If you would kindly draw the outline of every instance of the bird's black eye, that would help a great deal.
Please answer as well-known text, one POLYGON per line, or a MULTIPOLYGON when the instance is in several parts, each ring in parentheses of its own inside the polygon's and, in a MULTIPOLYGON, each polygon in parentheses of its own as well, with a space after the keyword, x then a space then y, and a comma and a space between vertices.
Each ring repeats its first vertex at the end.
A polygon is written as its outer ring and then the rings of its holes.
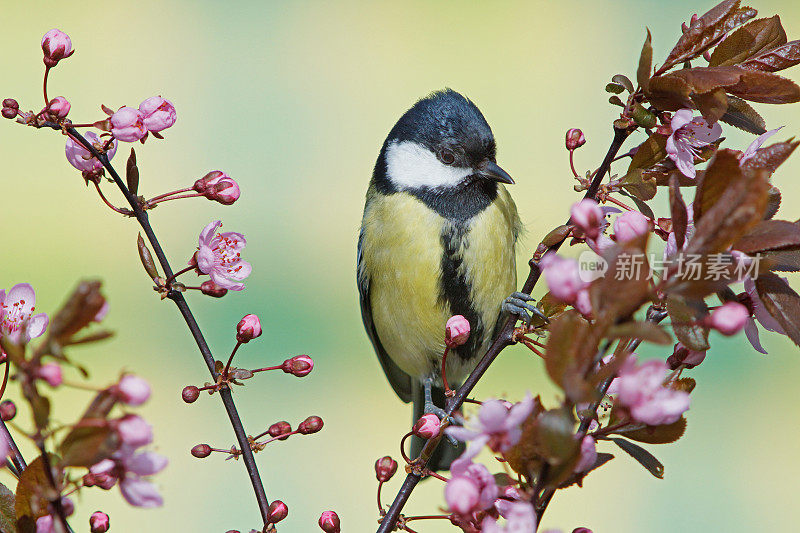
POLYGON ((440 161, 446 165, 452 165, 455 161, 455 156, 451 150, 445 149, 441 149, 438 154, 440 161))

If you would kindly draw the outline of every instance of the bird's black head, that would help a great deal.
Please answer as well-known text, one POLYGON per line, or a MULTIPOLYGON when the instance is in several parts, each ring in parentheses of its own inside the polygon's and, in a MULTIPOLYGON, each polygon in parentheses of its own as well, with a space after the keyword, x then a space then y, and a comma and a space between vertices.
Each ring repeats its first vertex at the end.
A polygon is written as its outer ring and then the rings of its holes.
POLYGON ((385 179, 396 189, 439 189, 464 186, 465 182, 485 181, 513 183, 512 178, 495 163, 496 145, 491 129, 477 106, 458 92, 448 89, 433 93, 420 100, 400 118, 387 137, 381 157, 385 166, 385 179))

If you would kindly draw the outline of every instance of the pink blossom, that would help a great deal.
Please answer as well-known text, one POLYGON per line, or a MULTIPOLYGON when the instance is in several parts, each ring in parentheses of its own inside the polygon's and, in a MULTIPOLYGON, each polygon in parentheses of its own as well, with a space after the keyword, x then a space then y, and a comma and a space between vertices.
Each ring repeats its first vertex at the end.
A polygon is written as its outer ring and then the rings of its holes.
POLYGON ((453 347, 461 346, 467 342, 470 334, 470 323, 463 315, 454 315, 447 320, 445 331, 445 339, 448 346, 453 347))
POLYGON ((668 368, 665 362, 657 360, 651 360, 638 365, 635 356, 630 356, 609 389, 609 394, 617 394, 617 401, 623 406, 628 408, 633 418, 638 421, 650 425, 656 425, 669 424, 677 421, 684 412, 689 409, 690 402, 689 393, 672 389, 664 386, 664 382, 668 368))
MULTIPOLYGON (((760 343, 758 329, 756 325, 756 320, 765 330, 785 335, 787 334, 783 328, 766 309, 756 289, 755 284, 752 278, 746 277, 744 280, 744 288, 749 299, 749 303, 752 310, 752 316, 747 321, 744 327, 745 334, 748 340, 757 351, 763 354, 767 354, 767 352, 760 343)), ((785 282, 787 278, 783 278, 785 282)))
POLYGON ((158 473, 167 466, 167 458, 159 454, 148 452, 135 453, 135 448, 123 445, 120 450, 114 453, 111 459, 106 459, 89 468, 91 475, 98 477, 106 477, 113 481, 102 488, 110 488, 116 480, 120 481, 120 491, 129 504, 140 507, 153 507, 162 505, 162 499, 155 487, 148 481, 142 478, 158 473))
POLYGON ((175 124, 177 118, 176 111, 171 101, 158 96, 154 96, 146 99, 139 105, 138 109, 141 113, 143 117, 143 123, 147 130, 151 132, 159 132, 170 127, 175 124))
POLYGON ((479 500, 479 490, 476 484, 471 480, 465 477, 454 477, 447 482, 445 489, 445 500, 450 510, 455 513, 464 515, 470 513, 476 507, 479 500))
POLYGON ((243 317, 238 324, 236 330, 237 328, 236 338, 238 342, 245 343, 249 342, 251 340, 260 336, 262 332, 260 321, 256 315, 252 314, 248 314, 243 317))
MULTIPOLYGON (((102 168, 101 162, 96 158, 81 144, 69 137, 66 142, 65 150, 66 156, 70 164, 77 169, 86 172, 96 171, 102 168)), ((95 146, 98 150, 104 146, 105 142, 94 131, 89 131, 84 134, 85 139, 91 144, 95 146)), ((114 157, 118 143, 114 138, 105 154, 110 161, 114 157)))
POLYGON ((434 414, 428 413, 419 418, 412 428, 412 432, 417 436, 426 439, 434 438, 439 434, 441 423, 439 418, 434 414))
POLYGON ((134 477, 127 477, 120 482, 120 490, 122 495, 129 504, 137 507, 148 508, 163 506, 163 499, 154 485, 148 481, 134 477))
POLYGON ((614 241, 605 235, 601 234, 595 239, 587 239, 586 243, 593 251, 599 255, 601 255, 607 250, 615 245, 614 241))
POLYGON ((62 384, 62 370, 59 364, 53 363, 47 363, 38 368, 37 377, 45 381, 52 387, 56 387, 62 384))
POLYGON ((613 225, 615 237, 618 242, 626 242, 646 234, 650 231, 650 219, 637 211, 627 211, 616 218, 613 225))
MULTIPOLYGON (((663 255, 664 262, 677 254, 678 250, 676 237, 674 232, 669 232, 663 255)), ((689 203, 686 208, 687 220, 687 225, 685 235, 685 240, 684 244, 690 240, 694 233, 693 203, 689 203)))
POLYGON ((147 133, 147 129, 144 124, 144 117, 141 112, 137 109, 126 106, 122 106, 112 115, 110 119, 112 126, 111 134, 118 140, 126 142, 134 142, 143 138, 147 133))
POLYGON ((142 405, 150 397, 151 391, 148 382, 140 377, 130 374, 125 374, 116 386, 115 390, 120 399, 127 405, 136 406, 142 405))
POLYGON ((47 112, 56 117, 60 119, 66 118, 70 110, 71 105, 67 99, 61 96, 51 99, 46 108, 47 112))
POLYGON ((110 526, 110 521, 109 516, 105 513, 100 511, 96 511, 91 515, 89 520, 90 528, 91 533, 104 533, 108 531, 110 526))
POLYGON ((62 59, 69 57, 74 53, 70 37, 65 33, 57 29, 51 29, 42 37, 41 45, 44 55, 43 59, 46 66, 52 68, 62 59))
POLYGON ((765 141, 784 127, 782 125, 781 127, 768 131, 756 138, 751 143, 740 156, 740 166, 742 166, 757 153, 765 141))
POLYGON ((718 123, 711 125, 700 116, 693 117, 692 109, 682 109, 675 112, 671 122, 672 133, 667 140, 666 149, 669 158, 673 160, 681 173, 690 178, 696 178, 696 171, 694 165, 694 159, 699 154, 699 150, 717 140, 723 131, 718 123))
POLYGON ((153 439, 152 426, 141 417, 137 415, 129 414, 115 421, 115 427, 122 444, 135 448, 137 448, 151 443, 153 439))
POLYGON ((7 295, 5 290, 0 290, 0 337, 6 336, 13 343, 28 342, 34 338, 41 336, 45 331, 49 322, 48 314, 42 313, 33 315, 35 302, 35 291, 29 283, 20 283, 11 288, 7 295))
POLYGON ((498 496, 499 492, 495 479, 485 466, 462 457, 453 462, 451 466, 451 472, 452 476, 445 486, 445 499, 451 510, 460 515, 465 515, 477 511, 491 508, 498 496))
POLYGON ((496 519, 489 516, 485 518, 482 524, 482 533, 528 533, 535 532, 537 527, 537 521, 535 512, 532 505, 528 502, 503 502, 507 505, 498 506, 501 515, 506 521, 505 527, 501 527, 497 524, 496 519))
POLYGON ((728 336, 734 335, 743 329, 750 317, 750 313, 744 305, 736 302, 727 302, 713 311, 707 318, 706 323, 709 327, 718 331, 722 334, 728 336))
POLYGON ((586 317, 591 317, 592 313, 591 299, 588 288, 585 288, 578 291, 575 299, 574 306, 580 313, 586 317))
POLYGON ((40 517, 36 521, 36 533, 56 533, 55 525, 53 516, 48 514, 40 517))
POLYGON ((199 237, 199 250, 196 255, 198 268, 202 273, 210 275, 212 281, 222 288, 239 291, 244 288, 244 284, 239 282, 245 279, 251 272, 252 268, 249 263, 241 259, 240 254, 246 243, 245 237, 241 234, 232 232, 214 233, 222 225, 221 221, 213 221, 204 228, 199 237))
POLYGON ((574 471, 578 473, 587 471, 593 467, 597 459, 596 443, 593 437, 587 435, 582 439, 580 449, 580 458, 574 469, 574 471))
POLYGON ((458 440, 469 442, 468 446, 462 457, 468 459, 474 458, 486 444, 495 452, 505 452, 518 442, 522 434, 521 425, 533 411, 536 403, 529 393, 524 400, 514 405, 510 409, 502 400, 487 400, 482 404, 477 417, 470 419, 466 425, 461 427, 450 426, 444 431, 449 435, 458 440))
POLYGON ((579 291, 586 288, 588 285, 581 277, 578 263, 576 260, 564 258, 554 253, 549 253, 544 256, 540 262, 540 266, 543 270, 544 275, 550 291, 553 296, 567 303, 571 303, 575 302, 579 291))
POLYGON ((583 231, 587 239, 597 239, 601 232, 601 229, 605 222, 605 215, 597 202, 592 199, 584 199, 576 203, 571 208, 571 222, 576 226, 583 231))

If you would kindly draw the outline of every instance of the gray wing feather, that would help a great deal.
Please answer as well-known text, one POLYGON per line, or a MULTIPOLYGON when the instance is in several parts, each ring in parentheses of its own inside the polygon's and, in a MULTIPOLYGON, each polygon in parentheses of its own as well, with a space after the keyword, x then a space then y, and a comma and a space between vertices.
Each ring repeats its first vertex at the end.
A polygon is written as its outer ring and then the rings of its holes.
POLYGON ((364 236, 363 227, 359 235, 357 255, 357 282, 359 293, 362 320, 366 331, 372 343, 382 368, 388 380, 395 392, 403 402, 408 403, 412 400, 412 378, 396 365, 386 352, 381 343, 373 322, 370 298, 370 287, 369 278, 362 264, 362 243, 364 236))

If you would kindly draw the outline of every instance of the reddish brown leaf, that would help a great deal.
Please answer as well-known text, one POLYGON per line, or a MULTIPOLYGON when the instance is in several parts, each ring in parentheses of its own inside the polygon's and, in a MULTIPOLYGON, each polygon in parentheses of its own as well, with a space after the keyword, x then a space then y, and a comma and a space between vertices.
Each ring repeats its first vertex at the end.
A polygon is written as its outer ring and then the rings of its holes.
POLYGON ((756 290, 766 309, 783 328, 787 335, 796 345, 800 346, 800 296, 791 288, 787 282, 772 272, 767 272, 759 275, 755 280, 756 290))
POLYGON ((758 70, 768 72, 774 72, 786 69, 800 63, 800 40, 794 40, 774 49, 766 51, 742 63, 742 67, 752 70, 758 70))
POLYGON ((608 333, 608 338, 621 339, 639 339, 645 342, 650 342, 656 344, 669 344, 672 340, 670 335, 662 328, 658 325, 651 322, 644 322, 633 321, 613 326, 608 333))
POLYGON ((743 168, 750 170, 763 170, 772 173, 790 156, 800 143, 800 141, 794 141, 790 140, 788 141, 776 143, 759 149, 756 153, 743 164, 743 168))
POLYGON ((762 258, 770 262, 770 270, 780 272, 800 272, 800 250, 778 250, 776 251, 767 251, 762 254, 762 258))
POLYGON ((741 80, 744 70, 739 67, 724 66, 726 67, 698 67, 679 70, 663 76, 666 78, 678 78, 684 80, 691 89, 692 92, 701 94, 710 92, 718 88, 727 87, 735 85, 741 80))
POLYGON ((683 34, 667 58, 660 71, 664 71, 675 65, 698 56, 722 39, 727 33, 755 16, 757 12, 749 7, 739 8, 740 0, 725 0, 710 10, 691 24, 687 32, 683 34))
POLYGON ((719 120, 723 122, 753 134, 760 135, 766 132, 766 125, 764 119, 748 104, 744 100, 728 94, 728 107, 725 113, 719 120))
POLYGON ((734 249, 750 254, 771 250, 790 247, 800 246, 800 226, 792 222, 780 220, 763 220, 740 239, 733 246, 734 249))
POLYGON ((772 219, 778 211, 780 207, 781 203, 781 194, 778 188, 774 186, 771 186, 768 193, 768 202, 766 211, 764 217, 766 219, 772 219))
POLYGON ((701 113, 706 121, 713 124, 721 119, 727 111, 728 107, 728 97, 723 88, 718 88, 709 92, 701 94, 694 93, 690 96, 696 107, 701 113))
POLYGON ((673 176, 670 183, 669 190, 670 205, 672 229, 675 235, 676 245, 679 250, 683 247, 685 240, 688 222, 688 215, 687 208, 679 188, 678 179, 673 176))
POLYGON ((646 91, 648 84, 652 72, 652 56, 653 54, 651 33, 648 27, 647 29, 647 36, 644 42, 640 56, 637 71, 637 81, 640 87, 646 91))
POLYGON ((781 24, 779 16, 776 15, 772 17, 753 20, 737 29, 725 38, 715 49, 710 58, 709 66, 734 65, 742 62, 765 51, 781 46, 787 42, 786 34, 781 24))
POLYGON ((718 151, 709 164, 698 186, 693 207, 694 224, 699 222, 704 214, 716 204, 727 189, 729 184, 733 182, 741 181, 743 175, 739 164, 738 153, 730 149, 723 149, 718 151))
POLYGON ((671 424, 656 426, 646 426, 642 428, 627 430, 624 427, 616 432, 631 440, 653 444, 658 444, 671 443, 676 441, 684 435, 687 423, 685 418, 681 417, 675 422, 671 424))
POLYGON ((645 93, 650 103, 658 109, 665 111, 675 111, 683 108, 692 107, 692 102, 690 98, 691 88, 684 79, 669 75, 664 76, 655 76, 650 79, 645 93))
POLYGON ((610 440, 616 444, 638 462, 654 476, 663 480, 664 472, 664 467, 655 456, 643 448, 631 442, 621 438, 610 438, 610 440))
POLYGON ((636 152, 633 157, 628 170, 641 169, 649 168, 667 157, 666 148, 667 136, 654 133, 638 147, 636 152))
POLYGON ((707 307, 702 300, 688 300, 680 296, 674 295, 670 295, 667 299, 667 311, 672 323, 673 331, 680 342, 689 349, 696 351, 703 351, 709 349, 708 338, 708 330, 693 323, 707 314, 707 307))
MULTIPOLYGON (((742 73, 740 81, 735 85, 726 88, 727 92, 746 100, 763 103, 776 104, 794 103, 800 101, 800 87, 791 80, 772 73, 756 70, 741 69, 742 73)), ((723 68, 735 68, 733 67, 719 67, 723 68)))
POLYGON ((620 184, 623 189, 632 195, 644 201, 650 200, 655 197, 657 191, 657 187, 655 179, 645 177, 641 168, 637 168, 629 172, 620 180, 620 184))
MULTIPOLYGON (((48 501, 47 496, 48 492, 55 494, 55 489, 46 490, 52 486, 46 473, 43 458, 39 456, 31 462, 21 475, 16 490, 15 508, 17 520, 27 517, 34 520, 39 517, 47 514, 48 501)), ((50 462, 53 463, 56 457, 50 454, 50 462)))

